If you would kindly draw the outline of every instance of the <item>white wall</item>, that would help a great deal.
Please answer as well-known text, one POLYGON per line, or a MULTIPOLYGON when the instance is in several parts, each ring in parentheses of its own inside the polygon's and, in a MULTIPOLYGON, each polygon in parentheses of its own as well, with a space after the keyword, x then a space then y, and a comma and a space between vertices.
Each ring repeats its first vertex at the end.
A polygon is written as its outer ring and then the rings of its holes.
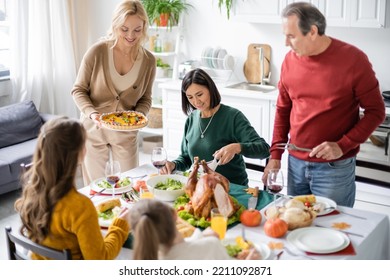
MULTIPOLYGON (((241 80, 245 80, 243 73, 243 64, 246 60, 247 48, 250 43, 266 43, 272 46, 271 70, 272 74, 271 84, 276 84, 280 73, 280 66, 285 54, 290 49, 284 46, 284 38, 280 24, 265 24, 241 22, 234 19, 234 15, 228 20, 224 10, 220 13, 216 0, 205 1, 193 0, 187 0, 195 7, 184 15, 184 40, 182 46, 183 60, 190 59, 195 59, 199 60, 203 49, 208 46, 215 47, 219 46, 224 48, 236 58, 235 76, 241 80)), ((363 50, 368 56, 377 75, 382 91, 390 89, 390 39, 390 28, 381 29, 371 28, 360 28, 328 27, 326 34, 352 44, 363 50)), ((89 34, 86 34, 90 45, 106 34, 111 22, 111 18, 114 8, 120 0, 111 1, 99 0, 89 0, 90 6, 88 18, 89 34)))

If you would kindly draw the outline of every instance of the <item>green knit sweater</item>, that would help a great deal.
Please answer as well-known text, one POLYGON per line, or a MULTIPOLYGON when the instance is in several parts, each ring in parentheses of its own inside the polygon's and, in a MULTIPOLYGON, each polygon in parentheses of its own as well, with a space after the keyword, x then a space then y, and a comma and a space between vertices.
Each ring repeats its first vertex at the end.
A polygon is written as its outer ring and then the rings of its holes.
POLYGON ((209 126, 204 134, 204 138, 201 138, 199 123, 200 120, 203 132, 211 119, 209 118, 200 118, 200 112, 197 110, 193 111, 186 120, 181 148, 181 154, 177 159, 173 161, 176 165, 176 170, 185 171, 191 167, 194 157, 198 156, 200 160, 204 160, 209 161, 213 159, 214 152, 227 145, 233 143, 239 143, 241 146, 241 153, 236 155, 228 164, 217 167, 216 172, 222 174, 231 182, 237 184, 246 186, 249 182, 243 157, 263 159, 269 156, 269 146, 264 139, 260 137, 243 113, 237 109, 221 104, 220 108, 214 116, 209 126))

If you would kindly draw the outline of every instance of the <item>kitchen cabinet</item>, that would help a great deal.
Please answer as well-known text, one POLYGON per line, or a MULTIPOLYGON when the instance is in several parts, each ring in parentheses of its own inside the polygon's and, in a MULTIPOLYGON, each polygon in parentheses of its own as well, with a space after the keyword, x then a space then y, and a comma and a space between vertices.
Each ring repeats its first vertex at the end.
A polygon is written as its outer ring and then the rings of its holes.
MULTIPOLYGON (((303 0, 304 2, 308 2, 314 5, 325 15, 328 26, 347 27, 360 27, 381 28, 385 28, 386 6, 386 0, 303 0)), ((250 22, 267 23, 281 23, 281 13, 284 7, 290 3, 303 1, 302 0, 281 0, 276 1, 256 0, 251 0, 249 1, 237 1, 234 10, 234 18, 238 20, 242 20, 250 22)))
POLYGON ((276 0, 272 1, 266 0, 246 0, 244 1, 240 0, 234 2, 233 15, 233 19, 245 21, 250 22, 273 23, 281 24, 281 18, 280 16, 283 9, 287 4, 287 0, 276 0))

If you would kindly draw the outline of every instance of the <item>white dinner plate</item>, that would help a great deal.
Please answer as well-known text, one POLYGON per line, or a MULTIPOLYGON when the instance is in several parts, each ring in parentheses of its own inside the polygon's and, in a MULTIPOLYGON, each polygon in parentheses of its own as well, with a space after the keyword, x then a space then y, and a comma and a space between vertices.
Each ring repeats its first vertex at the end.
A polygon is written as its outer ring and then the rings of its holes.
POLYGON ((212 64, 213 57, 212 57, 214 50, 213 48, 209 48, 207 53, 206 54, 207 67, 212 68, 213 68, 213 62, 212 64))
MULTIPOLYGON (((96 192, 99 192, 103 189, 97 184, 104 180, 107 180, 104 178, 99 178, 91 183, 90 186, 92 190, 96 192)), ((126 186, 119 188, 115 188, 114 193, 116 194, 120 194, 129 191, 132 187, 133 183, 131 181, 130 184, 126 186)), ((112 194, 112 189, 106 189, 101 193, 104 194, 112 194)), ((122 177, 121 179, 123 179, 122 177)))
MULTIPOLYGON (((271 255, 271 251, 268 245, 264 243, 254 243, 254 245, 256 249, 261 255, 263 260, 269 259, 270 255, 271 255)), ((235 239, 230 238, 222 240, 222 244, 225 246, 229 245, 230 244, 236 244, 235 239)))
MULTIPOLYGON (((111 219, 103 219, 102 217, 98 217, 98 222, 100 226, 100 227, 104 228, 108 228, 116 217, 115 217, 111 219)), ((109 200, 113 198, 111 197, 107 197, 109 198, 104 199, 94 202, 94 204, 95 206, 106 200, 109 200)), ((124 209, 125 207, 122 203, 121 199, 121 209, 124 209)))
POLYGON ((220 47, 216 47, 213 51, 212 56, 212 65, 213 67, 211 68, 217 69, 218 67, 218 55, 221 49, 220 47))
POLYGON ((337 252, 343 250, 351 243, 347 235, 339 231, 332 229, 327 228, 309 227, 304 228, 300 228, 292 231, 287 235, 287 240, 293 245, 301 250, 308 252, 321 254, 325 254, 337 252))
POLYGON ((221 49, 218 54, 218 58, 217 60, 218 64, 218 68, 220 69, 224 69, 224 59, 227 54, 227 53, 226 49, 221 49))
POLYGON ((208 56, 207 58, 209 51, 210 53, 210 48, 212 51, 212 48, 210 47, 205 47, 202 52, 201 59, 202 65, 206 67, 208 67, 208 56))
POLYGON ((325 208, 334 207, 334 209, 327 209, 318 213, 317 212, 317 216, 322 216, 328 214, 332 212, 337 208, 337 204, 334 200, 324 197, 319 196, 315 196, 316 198, 316 202, 323 203, 325 206, 325 208))
POLYGON ((146 123, 141 127, 132 128, 124 129, 115 129, 111 127, 106 126, 102 123, 101 127, 108 130, 122 132, 132 132, 140 130, 144 128, 148 125, 148 122, 146 123))

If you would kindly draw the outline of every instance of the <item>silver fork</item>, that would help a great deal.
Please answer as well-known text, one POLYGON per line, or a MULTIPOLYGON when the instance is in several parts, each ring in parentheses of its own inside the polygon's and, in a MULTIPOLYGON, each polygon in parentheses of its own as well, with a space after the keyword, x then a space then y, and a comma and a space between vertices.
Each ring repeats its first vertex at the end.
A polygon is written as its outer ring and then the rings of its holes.
POLYGON ((277 145, 276 143, 276 148, 279 149, 281 149, 296 150, 300 151, 311 152, 312 150, 313 149, 306 148, 302 148, 290 143, 278 143, 277 145))
POLYGON ((305 258, 314 260, 315 259, 305 254, 298 254, 293 252, 293 251, 286 247, 282 248, 289 254, 296 257, 303 257, 305 258))

